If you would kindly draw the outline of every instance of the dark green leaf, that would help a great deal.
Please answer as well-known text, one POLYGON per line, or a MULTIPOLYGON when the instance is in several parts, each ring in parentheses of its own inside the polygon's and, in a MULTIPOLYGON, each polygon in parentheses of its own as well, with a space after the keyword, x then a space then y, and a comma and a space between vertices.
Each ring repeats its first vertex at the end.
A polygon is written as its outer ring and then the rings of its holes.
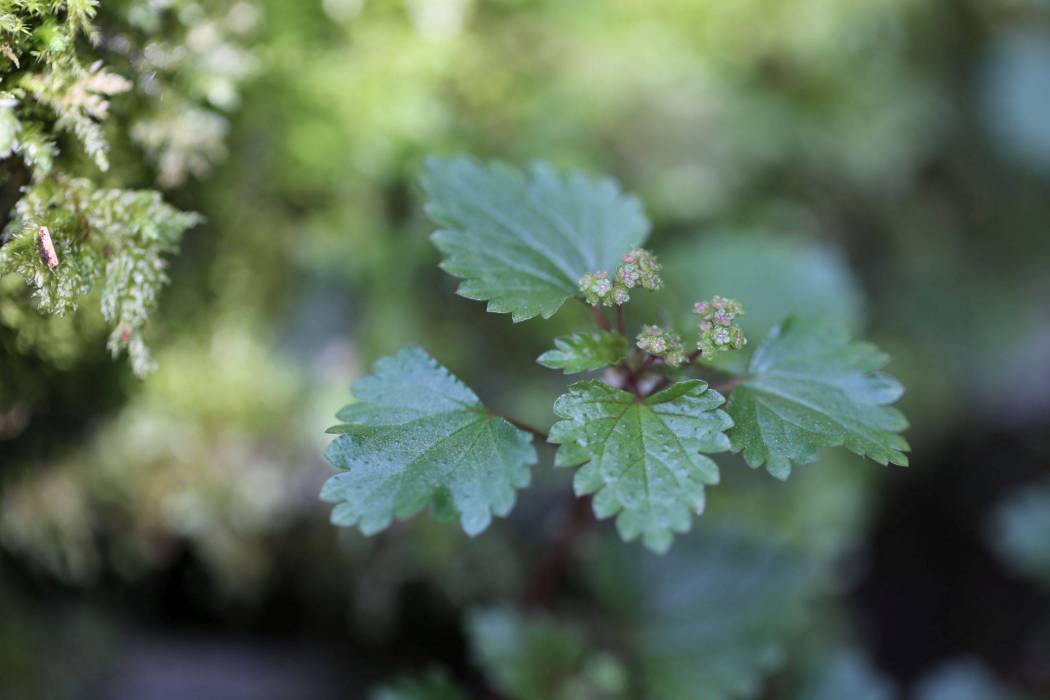
POLYGON ((593 509, 599 519, 617 515, 617 528, 625 541, 641 536, 649 548, 662 552, 669 547, 673 533, 689 531, 692 513, 701 513, 704 505, 704 486, 718 482, 717 465, 702 453, 728 450, 730 442, 723 431, 733 424, 726 413, 718 409, 725 399, 699 380, 681 381, 643 400, 598 380, 578 382, 556 401, 554 411, 563 420, 552 426, 550 441, 560 445, 555 462, 560 466, 584 465, 575 474, 574 485, 577 495, 595 493, 593 509))
POLYGON ((341 434, 329 446, 325 457, 337 468, 348 470, 330 478, 322 490, 322 499, 339 504, 332 511, 332 522, 346 526, 358 525, 366 535, 386 528, 394 518, 408 518, 433 502, 441 512, 458 512, 464 531, 473 536, 489 525, 492 514, 507 515, 515 502, 515 490, 529 484, 529 466, 537 459, 531 436, 503 419, 489 415, 475 394, 422 350, 414 347, 377 361, 373 374, 356 382, 352 390, 358 402, 344 407, 337 416, 344 423, 329 430, 341 434))
POLYGON ((472 159, 463 157, 451 159, 429 159, 421 182, 427 196, 427 215, 442 228, 432 238, 444 256, 441 268, 464 280, 457 293, 472 299, 488 301, 488 311, 511 314, 515 322, 541 315, 549 319, 567 299, 578 295, 577 283, 585 273, 612 269, 622 255, 645 240, 650 226, 637 199, 623 194, 612 179, 592 179, 577 172, 562 176, 546 164, 536 164, 526 173, 502 163, 483 165, 472 159))
POLYGON ((552 369, 562 369, 566 375, 604 368, 618 363, 626 357, 628 350, 628 341, 623 335, 600 331, 591 333, 580 333, 558 338, 554 341, 556 349, 547 351, 536 360, 539 364, 552 369))
POLYGON ((844 445, 849 450, 883 464, 907 465, 908 444, 898 433, 908 426, 905 417, 889 405, 897 400, 904 390, 895 379, 879 371, 889 358, 870 344, 850 341, 847 333, 825 322, 791 319, 775 327, 751 360, 746 381, 732 392, 727 409, 736 425, 729 433, 735 451, 740 451, 753 468, 765 464, 770 473, 779 478, 788 477, 792 463, 813 463, 819 447, 844 445))

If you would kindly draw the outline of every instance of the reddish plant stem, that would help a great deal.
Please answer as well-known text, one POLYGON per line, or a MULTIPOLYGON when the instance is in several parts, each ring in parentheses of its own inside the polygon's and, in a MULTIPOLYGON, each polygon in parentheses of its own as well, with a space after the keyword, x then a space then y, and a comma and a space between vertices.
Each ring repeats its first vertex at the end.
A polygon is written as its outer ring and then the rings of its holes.
POLYGON ((616 325, 617 331, 621 336, 626 336, 625 327, 625 322, 624 317, 623 306, 618 304, 616 307, 616 325))
POLYGON ((610 331, 610 324, 602 308, 596 305, 588 305, 599 329, 607 332, 610 331))
POLYGON ((741 377, 737 377, 725 382, 711 385, 711 388, 720 393, 725 394, 731 392, 745 381, 745 378, 741 377))
POLYGON ((536 568, 520 601, 520 606, 526 608, 546 606, 564 575, 575 549, 579 536, 593 520, 590 516, 590 506, 591 498, 587 496, 579 498, 572 496, 572 501, 568 507, 553 541, 545 557, 536 568))

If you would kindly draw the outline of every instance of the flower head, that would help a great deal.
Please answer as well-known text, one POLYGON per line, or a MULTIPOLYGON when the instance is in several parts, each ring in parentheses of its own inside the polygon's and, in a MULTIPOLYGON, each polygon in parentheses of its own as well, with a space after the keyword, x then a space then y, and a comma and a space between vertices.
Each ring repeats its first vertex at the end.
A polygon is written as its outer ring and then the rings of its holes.
POLYGON ((616 269, 616 278, 628 289, 640 286, 649 290, 657 290, 663 288, 663 281, 659 274, 662 268, 655 255, 641 248, 635 248, 622 257, 622 264, 616 269))
POLYGON ((587 303, 593 306, 602 305, 608 306, 621 305, 629 300, 629 295, 626 288, 621 284, 610 279, 608 273, 600 271, 586 274, 579 280, 578 287, 583 294, 587 303))
POLYGON ((709 301, 702 301, 694 304, 694 313, 700 317, 697 347, 704 359, 712 359, 716 353, 745 347, 747 340, 742 330, 734 321, 746 313, 739 302, 716 295, 709 301))
POLYGON ((677 334, 653 325, 645 325, 636 339, 636 344, 642 350, 654 356, 662 358, 668 366, 677 367, 684 363, 686 358, 681 337, 677 334))

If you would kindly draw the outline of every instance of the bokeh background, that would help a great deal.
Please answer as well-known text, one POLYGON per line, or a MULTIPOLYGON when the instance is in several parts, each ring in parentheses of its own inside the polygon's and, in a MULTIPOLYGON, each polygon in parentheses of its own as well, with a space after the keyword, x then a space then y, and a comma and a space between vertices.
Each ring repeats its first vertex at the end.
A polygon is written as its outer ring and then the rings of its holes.
MULTIPOLYGON (((1040 0, 384 0, 215 2, 103 2, 102 14, 199 5, 237 31, 204 47, 189 79, 222 116, 209 120, 173 107, 173 130, 190 144, 157 163, 115 132, 114 169, 127 180, 166 185, 166 199, 208 220, 187 234, 149 332, 159 369, 141 382, 105 352, 106 330, 90 303, 73 317, 34 320, 12 280, 0 279, 0 692, 3 698, 270 698, 447 697, 396 679, 422 672, 435 689, 452 679, 468 697, 634 698, 660 664, 716 664, 743 696, 766 698, 1050 699, 1050 5, 1040 0), (580 308, 518 325, 454 294, 456 282, 438 269, 416 182, 424 156, 462 152, 524 164, 536 159, 613 176, 643 199, 655 229, 649 244, 667 263, 674 304, 722 292, 745 302, 753 340, 789 311, 830 316, 892 353, 891 371, 904 382, 913 466, 888 469, 832 450, 782 483, 729 458, 693 533, 661 560, 621 543, 608 523, 590 524, 546 608, 524 623, 504 604, 517 598, 564 514, 570 475, 553 469, 548 448, 514 511, 475 540, 422 516, 372 538, 331 527, 317 493, 326 476, 324 430, 374 358, 420 343, 497 409, 546 427, 565 378, 534 363, 555 337, 588 321, 580 308), (660 647, 673 626, 682 659, 660 647)), ((131 96, 112 109, 134 110, 131 96)))

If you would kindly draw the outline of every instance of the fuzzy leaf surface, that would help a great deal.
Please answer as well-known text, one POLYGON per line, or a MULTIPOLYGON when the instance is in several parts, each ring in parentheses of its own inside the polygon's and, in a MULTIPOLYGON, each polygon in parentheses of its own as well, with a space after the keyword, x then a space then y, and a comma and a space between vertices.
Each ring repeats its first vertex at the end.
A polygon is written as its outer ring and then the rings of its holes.
POLYGON ((641 535, 646 546, 656 551, 666 551, 674 534, 689 531, 692 513, 701 513, 704 505, 704 486, 718 483, 718 466, 703 453, 726 451, 731 446, 724 431, 733 424, 728 415, 719 408, 725 399, 700 380, 681 381, 639 402, 635 395, 595 380, 576 383, 555 402, 554 411, 562 419, 550 430, 550 442, 560 445, 555 461, 558 466, 584 465, 575 473, 574 488, 578 496, 594 493, 593 508, 598 519, 617 515, 616 525, 622 538, 629 541, 641 535))
POLYGON ((613 269, 622 255, 645 240, 650 227, 638 200, 623 193, 611 179, 594 179, 579 173, 560 174, 547 164, 536 164, 526 172, 501 163, 482 164, 470 158, 428 159, 421 183, 427 197, 426 212, 440 228, 432 239, 443 255, 442 269, 463 280, 457 292, 464 297, 488 302, 488 311, 511 314, 515 323, 538 315, 549 319, 567 299, 578 295, 577 281, 588 272, 613 269))
POLYGON ((880 371, 889 357, 869 343, 851 342, 846 332, 824 322, 791 318, 775 327, 751 360, 746 380, 732 392, 727 409, 736 425, 729 432, 734 451, 742 451, 745 460, 754 468, 765 464, 768 471, 777 478, 788 478, 792 463, 804 464, 815 461, 819 447, 843 446, 855 453, 883 464, 907 465, 908 443, 898 433, 907 427, 907 421, 898 410, 890 406, 904 391, 898 380, 880 371))
POLYGON ((544 353, 536 360, 539 364, 552 369, 561 369, 566 375, 605 368, 618 363, 628 355, 628 341, 623 335, 600 331, 590 333, 578 333, 554 339, 555 348, 544 353))
POLYGON ((430 503, 439 514, 458 514, 464 531, 475 536, 489 525, 492 515, 505 516, 515 503, 516 490, 526 486, 531 476, 528 467, 538 459, 530 435, 501 418, 490 416, 475 394, 420 348, 410 348, 376 362, 372 375, 358 380, 351 389, 358 402, 346 406, 336 415, 343 423, 328 430, 340 434, 329 446, 325 456, 332 465, 345 471, 329 478, 322 490, 321 499, 337 504, 332 513, 333 524, 359 527, 366 535, 385 529, 394 518, 410 518, 430 503))

